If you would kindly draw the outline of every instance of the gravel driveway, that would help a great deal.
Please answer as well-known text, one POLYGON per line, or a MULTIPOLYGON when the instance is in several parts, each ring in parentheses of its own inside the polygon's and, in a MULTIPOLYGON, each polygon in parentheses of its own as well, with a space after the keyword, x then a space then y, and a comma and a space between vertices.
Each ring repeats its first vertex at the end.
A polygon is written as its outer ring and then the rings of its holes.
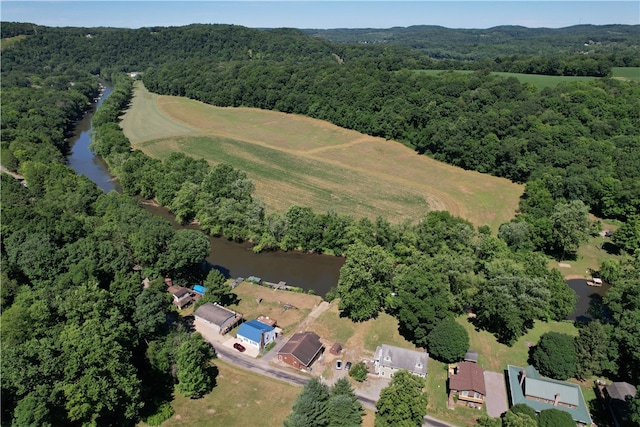
POLYGON ((506 412, 508 409, 507 395, 504 375, 501 373, 486 371, 484 372, 485 384, 487 393, 485 401, 488 415, 495 418, 500 417, 502 413, 506 412))

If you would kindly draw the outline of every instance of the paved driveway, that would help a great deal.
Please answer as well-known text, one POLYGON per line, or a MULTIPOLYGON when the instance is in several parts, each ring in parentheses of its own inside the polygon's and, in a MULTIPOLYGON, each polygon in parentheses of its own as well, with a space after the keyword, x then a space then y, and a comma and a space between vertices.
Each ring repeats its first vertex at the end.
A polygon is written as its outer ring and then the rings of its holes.
POLYGON ((500 417, 502 413, 506 412, 508 409, 507 395, 504 375, 501 373, 486 371, 484 372, 485 384, 487 393, 485 401, 488 415, 492 417, 500 417))

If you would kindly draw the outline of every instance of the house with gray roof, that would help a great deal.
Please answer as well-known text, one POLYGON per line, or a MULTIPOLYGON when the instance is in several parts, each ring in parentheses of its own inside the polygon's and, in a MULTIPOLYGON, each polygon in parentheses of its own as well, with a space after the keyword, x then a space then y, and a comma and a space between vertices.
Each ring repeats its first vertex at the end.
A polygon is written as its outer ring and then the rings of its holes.
POLYGON ((532 365, 524 368, 508 365, 507 370, 509 388, 511 401, 511 405, 520 404, 525 404, 539 413, 544 410, 554 408, 569 413, 578 425, 590 426, 592 421, 580 387, 576 384, 542 377, 532 365))
POLYGON ((614 382, 604 387, 604 396, 612 416, 615 426, 627 425, 631 414, 630 402, 636 396, 637 388, 632 384, 625 382, 614 382))
POLYGON ((195 321, 208 327, 217 333, 224 334, 232 328, 242 319, 242 315, 226 308, 216 303, 206 303, 198 307, 194 313, 195 321))
POLYGON ((393 377, 394 372, 404 369, 415 375, 425 378, 427 373, 428 352, 412 350, 383 344, 377 347, 374 358, 374 370, 379 376, 388 378, 393 377))

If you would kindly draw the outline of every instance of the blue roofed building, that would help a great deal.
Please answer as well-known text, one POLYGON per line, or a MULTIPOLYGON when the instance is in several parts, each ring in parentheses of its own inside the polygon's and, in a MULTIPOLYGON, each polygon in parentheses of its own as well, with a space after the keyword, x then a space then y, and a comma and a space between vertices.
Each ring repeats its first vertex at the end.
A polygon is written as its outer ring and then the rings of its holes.
POLYGON ((204 295, 206 292, 206 288, 203 286, 199 284, 197 284, 193 286, 193 291, 201 295, 204 295))
POLYGON ((271 326, 254 319, 241 324, 237 333, 237 338, 242 344, 259 349, 262 349, 270 343, 276 340, 276 330, 274 326, 271 326))
POLYGON ((581 388, 576 384, 542 377, 532 365, 524 368, 508 365, 507 371, 511 405, 522 403, 532 408, 538 413, 544 410, 553 408, 569 413, 578 425, 590 426, 592 422, 581 388))

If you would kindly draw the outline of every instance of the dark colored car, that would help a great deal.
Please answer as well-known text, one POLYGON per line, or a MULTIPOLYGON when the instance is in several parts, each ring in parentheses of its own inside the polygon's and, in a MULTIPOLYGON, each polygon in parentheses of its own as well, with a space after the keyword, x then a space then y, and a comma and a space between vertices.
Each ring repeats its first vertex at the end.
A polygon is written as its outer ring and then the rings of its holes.
POLYGON ((352 365, 352 361, 351 363, 350 361, 346 363, 345 366, 345 370, 348 371, 349 371, 352 365))
POLYGON ((243 352, 247 349, 244 346, 238 343, 234 343, 233 347, 237 350, 241 352, 243 352))

